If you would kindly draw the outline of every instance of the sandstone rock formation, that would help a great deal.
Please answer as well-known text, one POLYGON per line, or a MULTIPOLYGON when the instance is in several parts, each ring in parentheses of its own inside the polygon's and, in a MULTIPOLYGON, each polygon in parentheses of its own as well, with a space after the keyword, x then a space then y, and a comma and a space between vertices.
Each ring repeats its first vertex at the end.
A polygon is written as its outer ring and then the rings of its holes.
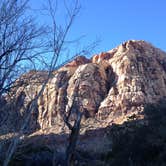
MULTIPOLYGON (((26 130, 27 137, 21 138, 21 142, 14 156, 13 160, 16 165, 23 165, 27 163, 30 165, 51 165, 54 158, 61 160, 64 153, 69 131, 65 127, 62 117, 67 111, 67 106, 72 104, 72 113, 74 114, 79 110, 84 111, 84 115, 82 119, 79 139, 76 149, 79 153, 76 157, 76 163, 80 162, 80 165, 121 165, 122 162, 125 165, 166 165, 165 161, 166 147, 165 143, 166 137, 165 131, 166 123, 165 117, 166 101, 166 53, 144 41, 140 41, 130 40, 109 51, 94 55, 91 59, 81 56, 75 57, 77 58, 52 73, 49 80, 46 85, 42 94, 38 99, 36 104, 31 111, 31 116, 28 124, 26 130)), ((22 75, 19 79, 15 81, 15 88, 11 89, 9 94, 0 99, 0 144, 1 145, 1 140, 5 140, 7 134, 7 138, 12 137, 12 133, 16 134, 20 129, 29 112, 29 108, 33 99, 37 96, 41 89, 44 81, 47 79, 48 71, 31 71, 22 75)), ((3 159, 5 154, 0 154, 0 166, 3 159)), ((6 150, 6 146, 1 146, 0 149, 4 153, 6 150)))
MULTIPOLYGON (((94 117, 103 121, 99 124, 107 126, 113 123, 121 123, 131 116, 135 115, 140 119, 143 115, 144 105, 148 103, 155 103, 166 96, 166 53, 154 47, 150 44, 144 41, 139 41, 131 40, 124 43, 112 50, 93 56, 90 60, 82 56, 78 57, 74 60, 54 72, 49 80, 41 97, 39 98, 36 112, 32 112, 32 122, 29 123, 34 129, 36 124, 40 129, 50 128, 56 124, 61 119, 61 115, 65 112, 66 107, 70 102, 74 102, 74 110, 79 109, 79 105, 83 106, 85 114, 84 115, 85 119, 90 117, 94 117), (72 97, 73 93, 78 99, 79 103, 75 101, 76 99, 72 97)), ((30 71, 29 73, 25 74, 19 79, 16 82, 19 87, 13 90, 13 100, 17 100, 15 107, 13 107, 19 116, 23 118, 26 116, 23 107, 28 105, 31 100, 37 95, 41 88, 43 80, 45 80, 47 76, 47 71, 30 71)), ((7 120, 2 126, 9 124, 7 120)), ((16 120, 20 121, 17 117, 16 120)))
POLYGON ((109 117, 109 119, 115 119, 115 117, 119 117, 122 115, 133 114, 136 110, 136 112, 140 112, 143 110, 143 106, 147 103, 155 103, 160 99, 166 96, 166 69, 165 71, 166 54, 158 49, 147 43, 143 41, 129 41, 124 43, 115 49, 108 52, 114 55, 108 61, 116 75, 115 84, 111 87, 107 96, 100 105, 98 113, 103 118, 109 117), (106 115, 104 117, 101 115, 106 115))

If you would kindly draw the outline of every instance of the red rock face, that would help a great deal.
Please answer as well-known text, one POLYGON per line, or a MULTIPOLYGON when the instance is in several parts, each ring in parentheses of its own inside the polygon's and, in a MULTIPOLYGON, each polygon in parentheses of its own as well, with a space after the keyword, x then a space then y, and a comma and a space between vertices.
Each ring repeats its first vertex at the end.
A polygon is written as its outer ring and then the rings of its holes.
POLYGON ((92 62, 95 63, 102 62, 100 61, 106 60, 110 60, 108 59, 112 58, 112 54, 111 54, 107 52, 102 52, 102 53, 94 55, 92 58, 92 62))
MULTIPOLYGON (((95 117, 103 120, 102 122, 106 125, 112 123, 121 123, 134 114, 142 112, 146 103, 155 103, 160 99, 166 97, 166 53, 165 53, 149 44, 144 41, 129 41, 122 44, 113 50, 92 56, 92 60, 88 60, 86 57, 80 56, 60 69, 54 72, 54 76, 48 82, 43 94, 38 101, 38 114, 36 120, 42 129, 51 127, 57 123, 68 104, 74 103, 74 109, 80 109, 79 105, 83 106, 86 118, 91 117, 95 117), (76 95, 76 98, 73 98, 72 95, 76 95)), ((40 91, 41 83, 35 84, 35 76, 42 76, 37 72, 33 74, 33 82, 30 82, 23 87, 22 84, 16 91, 17 96, 19 96, 20 92, 24 91, 24 106, 40 91)), ((24 77, 26 77, 25 73, 24 77)))
POLYGON ((65 65, 65 67, 79 67, 77 66, 84 64, 92 62, 91 61, 85 57, 83 56, 79 56, 76 58, 71 62, 65 65))

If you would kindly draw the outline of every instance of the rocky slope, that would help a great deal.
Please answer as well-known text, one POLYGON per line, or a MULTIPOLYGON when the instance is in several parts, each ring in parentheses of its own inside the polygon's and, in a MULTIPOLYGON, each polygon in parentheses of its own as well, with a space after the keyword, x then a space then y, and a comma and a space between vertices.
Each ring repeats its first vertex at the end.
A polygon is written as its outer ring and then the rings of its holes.
MULTIPOLYGON (((96 129, 109 127, 113 124, 121 124, 130 119, 139 120, 144 123, 146 122, 140 120, 146 117, 144 112, 146 104, 155 104, 166 97, 166 53, 154 47, 150 44, 144 41, 139 41, 131 40, 124 43, 112 50, 95 55, 90 59, 80 56, 74 60, 59 69, 54 71, 43 92, 37 103, 36 110, 31 113, 32 114, 28 129, 36 130, 41 129, 41 133, 62 133, 63 127, 61 115, 66 111, 66 106, 72 103, 74 106, 73 111, 80 109, 80 106, 83 107, 84 113, 84 117, 82 121, 82 126, 81 133, 83 134, 90 129, 96 129)), ((1 133, 11 132, 19 129, 23 120, 27 115, 27 113, 24 109, 38 93, 41 89, 43 80, 45 80, 47 76, 47 72, 32 71, 21 76, 19 80, 16 81, 17 89, 13 89, 10 95, 10 99, 3 100, 4 103, 0 113, 1 117, 1 125, 0 129, 1 133), (6 111, 7 109, 13 111, 8 113, 6 111), (6 102, 10 100, 10 104, 6 102)), ((93 134, 85 138, 84 137, 80 138, 87 143, 87 148, 91 147, 86 139, 94 140, 94 145, 99 141, 96 136, 96 143, 93 136, 93 134)), ((100 149, 109 150, 109 143, 107 144, 108 139, 103 138, 103 148, 101 145, 100 149)), ((98 135, 101 139, 103 132, 100 131, 98 135)))

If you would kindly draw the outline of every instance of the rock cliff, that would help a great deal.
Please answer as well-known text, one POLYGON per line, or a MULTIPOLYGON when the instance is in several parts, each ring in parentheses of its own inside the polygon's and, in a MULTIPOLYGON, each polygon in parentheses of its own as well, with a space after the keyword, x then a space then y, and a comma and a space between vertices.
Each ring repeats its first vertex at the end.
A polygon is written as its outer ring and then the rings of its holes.
MULTIPOLYGON (((135 116, 142 119, 144 107, 147 103, 155 103, 166 96, 166 53, 154 47, 150 44, 144 41, 140 41, 130 40, 109 51, 94 55, 91 59, 81 56, 79 56, 71 62, 53 72, 41 96, 38 100, 37 111, 32 113, 31 123, 30 121, 31 128, 42 128, 40 129, 50 128, 56 124, 61 118, 61 114, 65 113, 66 106, 72 102, 74 103, 74 109, 79 109, 80 105, 84 108, 84 119, 92 117, 103 121, 99 124, 107 126, 113 123, 122 123, 132 116, 135 116), (75 101, 76 99, 72 97, 74 93, 79 102, 79 103, 75 101)), ((18 117, 16 117, 18 123, 20 116, 23 120, 26 113, 23 108, 28 105, 41 89, 43 81, 47 78, 47 71, 31 71, 21 76, 16 82, 18 88, 13 90, 13 96, 12 101, 18 100, 13 107, 13 112, 17 112, 18 117)), ((9 124, 7 119, 2 126, 6 125, 7 129, 9 124)), ((7 106, 11 108, 11 104, 7 106)))
POLYGON ((131 165, 166 165, 165 158, 166 150, 166 146, 165 142, 166 138, 165 130, 166 124, 165 116, 166 104, 166 53, 144 41, 130 40, 109 51, 94 55, 89 59, 83 56, 78 56, 72 61, 58 69, 52 72, 43 92, 37 100, 37 103, 31 108, 31 104, 33 100, 40 92, 44 81, 47 80, 48 71, 31 71, 22 75, 19 79, 15 81, 15 88, 11 89, 10 93, 0 100, 0 152, 4 152, 0 154, 0 166, 5 155, 6 147, 11 137, 19 131, 26 118, 29 114, 29 109, 31 114, 25 133, 24 138, 21 138, 20 143, 13 157, 11 165, 25 165, 26 162, 29 165, 52 165, 53 158, 61 161, 66 148, 66 142, 68 141, 69 131, 65 126, 61 116, 67 112, 67 107, 72 105, 72 111, 73 115, 78 110, 83 110, 84 114, 81 123, 80 135, 77 143, 74 161, 76 165, 119 165, 124 164, 124 166, 131 165))

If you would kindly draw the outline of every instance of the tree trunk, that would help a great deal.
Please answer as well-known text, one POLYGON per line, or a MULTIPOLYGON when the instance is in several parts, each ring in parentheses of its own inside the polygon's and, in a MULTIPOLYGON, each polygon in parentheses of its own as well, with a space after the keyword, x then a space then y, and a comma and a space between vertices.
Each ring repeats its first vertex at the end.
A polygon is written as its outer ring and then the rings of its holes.
POLYGON ((77 119, 75 121, 73 128, 71 129, 71 133, 69 139, 69 144, 66 150, 66 155, 65 166, 71 166, 71 164, 75 150, 79 134, 81 120, 82 118, 82 112, 78 112, 77 115, 77 119))

